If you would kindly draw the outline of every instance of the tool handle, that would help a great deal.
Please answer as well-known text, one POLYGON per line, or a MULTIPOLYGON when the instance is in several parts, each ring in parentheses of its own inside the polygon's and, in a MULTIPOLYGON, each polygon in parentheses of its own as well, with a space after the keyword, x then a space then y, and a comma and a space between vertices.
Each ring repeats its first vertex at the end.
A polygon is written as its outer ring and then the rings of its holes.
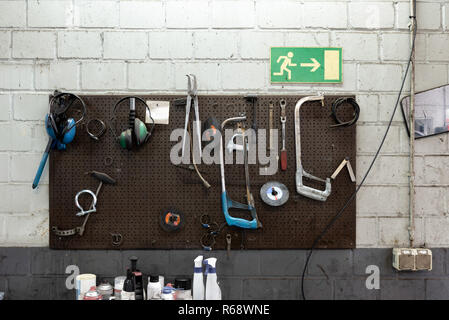
POLYGON ((90 175, 94 177, 100 181, 106 184, 112 184, 112 185, 116 183, 116 181, 111 177, 105 173, 100 172, 96 171, 92 171, 91 170, 90 175))
POLYGON ((280 158, 281 160, 281 169, 282 171, 286 171, 287 169, 287 151, 285 150, 281 150, 280 158))
POLYGON ((228 197, 226 192, 223 192, 221 197, 222 199, 222 206, 223 212, 225 216, 226 221, 229 226, 235 226, 240 228, 249 229, 258 229, 258 221, 254 216, 255 212, 254 208, 250 206, 242 204, 232 200, 228 197), (246 220, 241 218, 233 217, 228 213, 230 208, 246 210, 250 211, 253 217, 252 221, 246 220))
POLYGON ((46 164, 48 157, 53 141, 53 140, 54 139, 50 138, 47 145, 43 155, 35 177, 33 182, 32 187, 34 189, 38 186, 40 179, 46 164))
POLYGON ((134 125, 136 116, 135 103, 135 98, 130 98, 130 103, 129 120, 129 127, 130 129, 134 129, 134 125))

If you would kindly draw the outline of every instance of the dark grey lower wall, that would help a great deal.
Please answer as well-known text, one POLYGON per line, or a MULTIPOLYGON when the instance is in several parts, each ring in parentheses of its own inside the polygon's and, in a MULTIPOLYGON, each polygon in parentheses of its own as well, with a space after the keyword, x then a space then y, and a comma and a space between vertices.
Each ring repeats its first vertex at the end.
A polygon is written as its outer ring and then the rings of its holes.
MULTIPOLYGON (((139 257, 138 267, 145 274, 153 273, 165 275, 167 281, 172 281, 176 276, 191 275, 193 268, 193 259, 199 254, 218 257, 217 271, 220 281, 224 299, 300 299, 300 277, 304 264, 307 251, 303 250, 269 251, 233 251, 228 259, 226 251, 217 251, 206 253, 196 250, 153 250, 123 251, 73 250, 69 251, 53 250, 46 248, 0 248, 0 291, 5 291, 5 299, 74 299, 75 294, 73 290, 67 290, 65 286, 66 277, 65 270, 67 265, 77 265, 82 273, 95 273, 100 278, 111 280, 118 275, 124 275, 129 263, 128 257, 135 255, 139 257)), ((319 250, 314 253, 307 273, 305 285, 307 299, 449 299, 449 256, 446 249, 433 249, 433 270, 429 272, 395 272, 391 266, 391 249, 357 249, 353 250, 319 250), (367 289, 365 283, 368 276, 365 268, 370 265, 377 265, 380 270, 380 289, 367 289)))

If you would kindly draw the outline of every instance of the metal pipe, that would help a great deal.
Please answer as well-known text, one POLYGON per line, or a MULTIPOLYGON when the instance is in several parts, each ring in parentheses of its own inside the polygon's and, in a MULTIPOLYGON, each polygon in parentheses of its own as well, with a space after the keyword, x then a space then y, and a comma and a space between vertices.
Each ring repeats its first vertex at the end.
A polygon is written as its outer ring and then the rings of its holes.
POLYGON ((411 60, 410 89, 410 97, 409 120, 410 136, 409 145, 410 149, 409 158, 409 227, 408 227, 410 247, 414 247, 415 220, 414 222, 415 202, 415 180, 414 159, 415 147, 414 143, 415 139, 415 117, 414 113, 415 109, 415 49, 416 41, 414 44, 414 36, 416 25, 416 0, 410 0, 410 41, 412 48, 411 60))

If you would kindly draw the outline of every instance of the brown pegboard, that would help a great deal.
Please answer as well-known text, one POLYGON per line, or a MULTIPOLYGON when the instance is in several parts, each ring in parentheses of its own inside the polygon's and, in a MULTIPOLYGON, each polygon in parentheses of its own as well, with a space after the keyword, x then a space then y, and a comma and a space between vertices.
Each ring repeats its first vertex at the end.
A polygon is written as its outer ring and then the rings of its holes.
MULTIPOLYGON (((185 108, 170 105, 170 125, 157 125, 148 144, 139 150, 129 151, 120 148, 109 127, 105 135, 97 142, 89 138, 83 126, 79 128, 75 139, 64 152, 53 151, 50 155, 50 227, 55 226, 64 229, 80 226, 84 218, 74 216, 77 211, 74 201, 75 194, 82 189, 96 190, 99 182, 83 173, 93 170, 105 172, 117 180, 117 186, 103 186, 98 200, 96 213, 91 214, 84 235, 60 239, 50 231, 50 247, 56 249, 201 249, 199 241, 205 230, 200 226, 199 217, 206 212, 218 223, 225 222, 221 207, 221 191, 219 165, 198 166, 212 186, 207 192, 195 173, 172 166, 169 152, 176 142, 170 142, 170 134, 174 128, 184 128, 185 108), (173 207, 181 210, 187 219, 184 229, 176 233, 166 233, 159 225, 159 215, 164 209, 173 207), (119 233, 123 235, 123 243, 118 247, 112 245, 110 233, 119 233), (106 156, 113 157, 112 165, 105 165, 106 156)), ((258 165, 250 165, 250 176, 252 192, 255 198, 258 216, 263 224, 263 229, 244 231, 244 249, 284 249, 309 248, 316 237, 349 197, 356 188, 345 169, 332 184, 332 191, 326 202, 311 200, 296 193, 295 180, 294 107, 301 96, 285 96, 287 103, 287 136, 288 170, 284 172, 279 169, 275 176, 260 176, 258 165), (282 207, 269 207, 262 202, 259 195, 260 187, 269 180, 279 180, 289 188, 290 200, 282 207)), ((329 177, 345 157, 350 157, 352 166, 356 172, 356 127, 340 128, 329 128, 335 121, 329 116, 332 102, 340 96, 325 96, 325 108, 318 102, 306 102, 301 109, 301 137, 303 166, 308 172, 322 178, 329 177)), ((252 122, 252 105, 244 100, 242 96, 199 96, 200 117, 203 121, 214 114, 220 122, 246 111, 249 126, 252 122)), ((356 205, 354 201, 318 245, 322 248, 355 248, 356 205)), ((99 118, 109 123, 112 107, 121 96, 82 96, 88 108, 88 119, 99 118)), ((231 199, 245 203, 244 165, 225 165, 227 189, 231 199)), ((279 101, 283 96, 260 96, 258 102, 257 120, 259 128, 268 128, 268 103, 274 102, 274 127, 281 129, 279 101)), ((240 249, 243 234, 240 229, 226 227, 218 238, 214 249, 224 249, 226 245, 225 234, 232 233, 232 249, 240 249)), ((121 131, 127 127, 127 103, 120 108, 116 130, 121 131)), ((147 100, 159 100, 172 101, 185 96, 142 96, 147 100)), ((144 107, 136 101, 138 118, 144 119, 144 107)), ((351 119, 352 109, 342 107, 340 113, 351 119)), ((194 113, 192 106, 191 119, 194 113)))

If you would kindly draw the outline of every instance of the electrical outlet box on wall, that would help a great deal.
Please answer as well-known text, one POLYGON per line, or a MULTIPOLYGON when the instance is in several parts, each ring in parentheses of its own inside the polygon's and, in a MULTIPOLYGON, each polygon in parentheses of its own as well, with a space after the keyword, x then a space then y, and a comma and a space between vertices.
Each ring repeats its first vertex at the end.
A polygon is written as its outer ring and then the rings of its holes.
POLYGON ((393 248, 393 267, 399 271, 407 271, 432 270, 432 253, 430 249, 400 248, 393 248))

